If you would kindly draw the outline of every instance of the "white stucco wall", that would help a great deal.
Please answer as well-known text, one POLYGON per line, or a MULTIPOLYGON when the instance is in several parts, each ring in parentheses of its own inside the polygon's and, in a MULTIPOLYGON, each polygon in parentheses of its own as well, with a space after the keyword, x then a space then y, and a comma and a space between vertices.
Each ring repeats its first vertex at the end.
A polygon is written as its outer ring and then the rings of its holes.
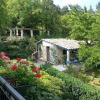
POLYGON ((50 43, 43 41, 41 47, 43 54, 43 60, 46 61, 47 61, 47 54, 46 47, 50 47, 50 61, 53 62, 54 61, 54 57, 52 56, 57 56, 60 60, 63 56, 63 50, 60 48, 59 48, 56 46, 50 43))
MULTIPOLYGON (((43 60, 46 61, 47 61, 47 54, 46 47, 50 47, 50 49, 54 47, 53 45, 44 41, 43 40, 42 45, 43 56, 43 60)), ((51 49, 50 51, 50 58, 51 58, 51 49)), ((51 59, 50 59, 50 60, 51 60, 51 59)))
POLYGON ((57 55, 60 60, 63 56, 63 49, 57 47, 57 55))

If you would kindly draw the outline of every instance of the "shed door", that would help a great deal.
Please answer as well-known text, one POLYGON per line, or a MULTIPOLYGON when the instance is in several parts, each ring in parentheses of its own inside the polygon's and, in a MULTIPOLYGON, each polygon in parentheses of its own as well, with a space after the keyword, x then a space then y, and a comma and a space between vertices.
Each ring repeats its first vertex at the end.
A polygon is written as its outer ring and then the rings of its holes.
POLYGON ((50 47, 47 46, 46 48, 47 56, 47 61, 50 61, 50 47))

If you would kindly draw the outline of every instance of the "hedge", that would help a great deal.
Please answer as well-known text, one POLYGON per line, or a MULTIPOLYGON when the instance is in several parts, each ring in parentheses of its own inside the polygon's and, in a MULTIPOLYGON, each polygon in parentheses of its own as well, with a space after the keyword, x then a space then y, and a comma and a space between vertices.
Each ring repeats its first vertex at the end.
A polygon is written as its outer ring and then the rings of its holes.
POLYGON ((64 81, 66 86, 65 87, 63 96, 63 100, 67 100, 65 99, 72 100, 100 100, 100 89, 98 89, 94 87, 80 81, 80 80, 73 77, 67 74, 68 73, 61 72, 49 66, 48 68, 48 65, 46 69, 46 65, 43 65, 42 68, 43 69, 48 73, 53 76, 57 77, 63 80, 64 81))
POLYGON ((62 81, 62 79, 49 75, 47 72, 43 71, 41 71, 42 76, 41 77, 41 78, 30 82, 32 82, 33 83, 29 90, 27 92, 26 96, 26 100, 63 100, 62 97, 63 93, 62 89, 63 89, 65 85, 64 81, 62 81))
POLYGON ((6 41, 0 42, 0 45, 1 49, 0 47, 0 52, 5 52, 7 55, 8 56, 12 59, 17 58, 15 57, 27 58, 31 53, 31 52, 28 47, 29 43, 28 39, 23 39, 19 41, 18 40, 8 41, 4 42, 6 41))

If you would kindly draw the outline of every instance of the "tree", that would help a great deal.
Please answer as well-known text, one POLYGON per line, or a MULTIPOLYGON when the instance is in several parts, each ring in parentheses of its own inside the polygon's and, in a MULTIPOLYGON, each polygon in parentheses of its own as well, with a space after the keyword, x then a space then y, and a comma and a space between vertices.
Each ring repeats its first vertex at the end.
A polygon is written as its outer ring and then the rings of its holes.
POLYGON ((94 23, 92 24, 90 32, 87 36, 88 39, 92 41, 91 42, 88 46, 87 43, 84 47, 83 45, 79 51, 79 56, 81 59, 84 58, 84 63, 86 71, 88 69, 92 69, 97 71, 100 70, 100 66, 99 68, 100 64, 100 34, 99 36, 100 32, 100 28, 99 30, 100 24, 100 12, 96 12, 93 16, 95 19, 94 23))
POLYGON ((22 26, 27 27, 34 28, 32 27, 36 28, 36 26, 38 26, 41 22, 41 15, 42 11, 41 6, 41 0, 8 0, 7 4, 8 4, 7 8, 8 7, 9 16, 11 20, 10 22, 12 23, 10 25, 13 27, 17 26, 22 27, 22 26))
POLYGON ((68 37, 71 35, 69 34, 71 29, 69 24, 71 20, 70 15, 70 13, 67 13, 61 16, 61 23, 62 33, 62 37, 65 37, 63 38, 68 37))
POLYGON ((54 34, 52 33, 57 33, 61 30, 59 30, 60 26, 59 28, 60 23, 59 19, 60 21, 59 14, 59 9, 60 11, 59 7, 53 4, 53 0, 42 0, 42 11, 43 9, 42 14, 42 19, 44 26, 45 29, 50 31, 50 33, 54 34))
POLYGON ((1 39, 1 34, 5 33, 4 32, 4 28, 6 27, 7 23, 7 18, 6 5, 6 0, 0 0, 0 41, 1 39))
POLYGON ((60 24, 59 18, 60 8, 54 4, 53 5, 53 0, 8 0, 7 5, 8 3, 8 9, 9 15, 11 19, 10 23, 11 22, 10 26, 11 24, 11 27, 15 27, 17 26, 22 27, 22 26, 26 27, 41 29, 48 31, 49 29, 50 33, 58 33, 59 30, 60 32, 59 25, 60 25, 59 22, 60 24))
POLYGON ((88 11, 91 13, 94 13, 94 11, 91 5, 90 6, 90 7, 88 11))
POLYGON ((62 27, 64 31, 66 29, 69 29, 69 31, 68 33, 67 30, 66 31, 66 34, 70 33, 69 34, 69 36, 72 38, 86 41, 91 40, 91 43, 90 44, 86 44, 79 49, 79 56, 81 60, 84 60, 84 64, 86 69, 94 69, 98 70, 100 65, 100 34, 99 36, 100 32, 100 28, 99 30, 100 24, 100 12, 91 13, 88 11, 87 11, 86 7, 83 9, 77 9, 77 7, 73 6, 71 6, 70 9, 69 13, 66 14, 61 17, 62 27))
POLYGON ((61 15, 63 15, 69 12, 68 6, 64 6, 61 10, 61 15))
POLYGON ((96 6, 97 11, 100 10, 100 2, 98 2, 98 4, 96 6))
POLYGON ((84 40, 85 39, 86 40, 87 39, 87 35, 90 34, 92 25, 95 21, 95 17, 94 19, 93 14, 88 13, 86 9, 86 8, 80 10, 73 6, 71 6, 71 9, 69 14, 69 18, 67 22, 68 22, 69 26, 70 30, 71 29, 70 33, 70 37, 75 39, 79 39, 80 41, 80 39, 84 40))

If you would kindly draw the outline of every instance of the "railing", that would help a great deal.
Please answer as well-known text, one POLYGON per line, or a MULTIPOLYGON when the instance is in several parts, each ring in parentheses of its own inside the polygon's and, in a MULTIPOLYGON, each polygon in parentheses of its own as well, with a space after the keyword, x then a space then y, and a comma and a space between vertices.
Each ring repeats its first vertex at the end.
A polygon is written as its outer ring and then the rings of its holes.
POLYGON ((11 86, 10 85, 4 78, 0 76, 0 100, 25 100, 25 98, 23 97, 11 86))

